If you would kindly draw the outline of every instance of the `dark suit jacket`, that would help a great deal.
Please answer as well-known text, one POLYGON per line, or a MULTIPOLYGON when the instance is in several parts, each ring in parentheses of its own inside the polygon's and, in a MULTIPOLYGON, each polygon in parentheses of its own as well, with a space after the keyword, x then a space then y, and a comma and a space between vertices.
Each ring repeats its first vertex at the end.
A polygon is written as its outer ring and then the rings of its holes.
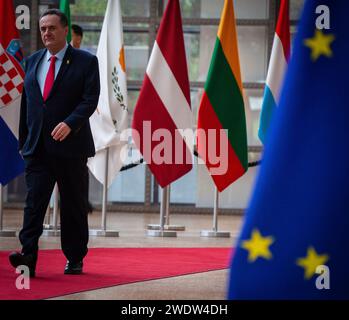
POLYGON ((75 49, 69 45, 66 52, 60 69, 48 98, 44 103, 37 77, 39 63, 48 51, 43 49, 35 53, 26 59, 26 73, 22 98, 19 129, 19 149, 24 157, 33 155, 42 135, 45 150, 50 154, 65 157, 89 157, 94 156, 95 152, 94 144, 89 122, 89 118, 96 109, 99 97, 100 88, 98 62, 96 57, 84 51, 75 49), (60 122, 64 122, 73 130, 63 142, 57 142, 52 138, 51 133, 60 122))

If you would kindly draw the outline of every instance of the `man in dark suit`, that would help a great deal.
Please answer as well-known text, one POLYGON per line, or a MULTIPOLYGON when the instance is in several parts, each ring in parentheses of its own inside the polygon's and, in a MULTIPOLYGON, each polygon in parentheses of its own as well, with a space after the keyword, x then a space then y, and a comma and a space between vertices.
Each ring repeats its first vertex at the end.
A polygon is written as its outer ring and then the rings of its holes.
POLYGON ((15 252, 10 254, 9 259, 13 267, 28 265, 31 277, 35 276, 38 253, 38 240, 42 233, 44 216, 55 184, 57 182, 61 200, 61 243, 63 252, 68 260, 64 272, 66 274, 82 274, 83 260, 87 253, 88 233, 88 179, 87 158, 95 155, 95 149, 88 119, 96 109, 99 97, 100 89, 98 62, 96 57, 84 51, 75 49, 66 43, 66 36, 68 32, 68 20, 60 10, 52 9, 45 12, 40 19, 40 28, 42 40, 46 48, 35 53, 26 60, 26 73, 22 98, 19 131, 19 147, 26 164, 25 177, 28 191, 24 211, 23 227, 19 235, 22 246, 21 253, 15 252))

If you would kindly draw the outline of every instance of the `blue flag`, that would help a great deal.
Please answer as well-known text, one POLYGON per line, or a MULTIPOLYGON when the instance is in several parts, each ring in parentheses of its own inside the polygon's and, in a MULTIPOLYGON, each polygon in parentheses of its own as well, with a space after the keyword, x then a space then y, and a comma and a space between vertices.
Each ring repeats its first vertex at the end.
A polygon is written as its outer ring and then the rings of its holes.
POLYGON ((349 48, 347 25, 349 9, 349 1, 307 0, 305 4, 294 46, 294 50, 281 95, 280 103, 271 126, 263 162, 250 205, 247 211, 244 224, 232 262, 228 298, 233 299, 349 299, 349 118, 348 86, 349 66, 348 54, 349 48))

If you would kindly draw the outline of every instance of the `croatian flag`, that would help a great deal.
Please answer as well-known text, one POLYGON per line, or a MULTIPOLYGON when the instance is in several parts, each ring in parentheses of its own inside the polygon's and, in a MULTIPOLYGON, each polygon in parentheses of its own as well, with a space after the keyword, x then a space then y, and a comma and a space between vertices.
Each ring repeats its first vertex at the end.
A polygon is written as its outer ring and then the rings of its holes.
POLYGON ((277 26, 273 44, 269 66, 263 100, 260 121, 260 125, 258 135, 263 144, 265 144, 267 140, 267 134, 274 111, 279 102, 284 77, 287 67, 290 54, 290 32, 289 9, 289 0, 281 0, 281 3, 277 26))
POLYGON ((24 72, 22 67, 23 59, 23 55, 21 50, 18 32, 15 25, 15 18, 12 0, 0 1, 0 12, 2 12, 2 18, 0 24, 0 184, 5 185, 24 171, 24 162, 18 151, 18 126, 19 120, 20 104, 23 86, 24 72))

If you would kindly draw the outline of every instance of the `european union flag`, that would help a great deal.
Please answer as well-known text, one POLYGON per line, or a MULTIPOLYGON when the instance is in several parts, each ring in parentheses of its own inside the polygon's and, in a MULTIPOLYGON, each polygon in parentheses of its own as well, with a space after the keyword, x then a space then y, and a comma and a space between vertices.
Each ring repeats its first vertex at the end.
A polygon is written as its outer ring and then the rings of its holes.
POLYGON ((349 87, 348 83, 349 71, 349 44, 348 29, 349 1, 315 0, 307 0, 305 4, 283 90, 281 95, 280 106, 277 110, 270 131, 270 139, 265 148, 264 159, 249 208, 246 214, 244 226, 238 242, 231 269, 228 298, 233 299, 349 299, 349 293, 349 87))

